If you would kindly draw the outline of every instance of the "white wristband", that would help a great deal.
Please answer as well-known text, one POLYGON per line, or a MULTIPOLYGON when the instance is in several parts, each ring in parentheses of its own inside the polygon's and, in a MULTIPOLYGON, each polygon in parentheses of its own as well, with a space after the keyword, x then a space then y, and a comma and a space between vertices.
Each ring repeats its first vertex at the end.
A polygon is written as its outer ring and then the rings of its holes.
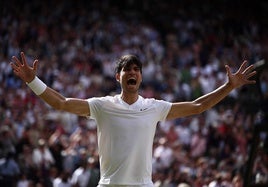
POLYGON ((36 76, 35 77, 30 83, 26 83, 29 87, 36 95, 40 95, 44 92, 47 87, 47 85, 36 76))

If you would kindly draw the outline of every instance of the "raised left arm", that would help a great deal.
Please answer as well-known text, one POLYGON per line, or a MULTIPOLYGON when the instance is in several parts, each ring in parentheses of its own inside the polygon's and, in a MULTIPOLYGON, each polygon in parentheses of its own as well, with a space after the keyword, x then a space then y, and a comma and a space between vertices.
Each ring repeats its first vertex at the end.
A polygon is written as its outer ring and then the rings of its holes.
POLYGON ((237 72, 232 74, 228 65, 225 65, 226 70, 228 79, 227 82, 215 90, 207 94, 200 97, 193 101, 187 102, 181 102, 173 103, 171 109, 168 114, 167 119, 173 119, 181 117, 185 117, 191 115, 199 114, 209 109, 218 103, 228 95, 232 90, 247 84, 255 84, 256 80, 250 80, 250 78, 256 74, 256 71, 253 71, 254 68, 253 65, 247 66, 247 61, 244 61, 240 67, 237 72))

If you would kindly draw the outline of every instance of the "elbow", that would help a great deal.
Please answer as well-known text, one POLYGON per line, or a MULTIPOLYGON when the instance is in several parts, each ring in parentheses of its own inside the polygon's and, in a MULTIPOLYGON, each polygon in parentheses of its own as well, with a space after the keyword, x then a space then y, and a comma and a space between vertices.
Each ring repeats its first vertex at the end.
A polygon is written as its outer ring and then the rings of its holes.
POLYGON ((66 100, 60 100, 56 102, 51 104, 51 106, 55 109, 60 111, 64 111, 65 106, 66 104, 66 100))
POLYGON ((205 105, 201 103, 195 103, 194 101, 193 114, 200 114, 204 112, 205 110, 206 112, 206 108, 207 109, 205 105))

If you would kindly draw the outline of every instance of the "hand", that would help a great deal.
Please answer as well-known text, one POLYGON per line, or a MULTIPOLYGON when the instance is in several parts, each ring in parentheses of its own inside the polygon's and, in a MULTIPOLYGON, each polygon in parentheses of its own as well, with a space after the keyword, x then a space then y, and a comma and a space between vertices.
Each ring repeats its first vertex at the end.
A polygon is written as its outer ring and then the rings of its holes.
POLYGON ((25 56, 23 52, 21 52, 21 60, 14 56, 12 58, 13 62, 10 63, 11 66, 13 70, 13 72, 25 82, 29 83, 30 82, 33 80, 36 74, 38 64, 38 60, 34 60, 33 65, 33 67, 31 67, 27 64, 25 56))
POLYGON ((225 66, 227 73, 228 78, 228 82, 233 88, 237 88, 242 86, 246 84, 254 84, 257 82, 254 80, 250 80, 250 78, 254 76, 256 73, 256 71, 253 71, 254 67, 253 65, 247 66, 247 61, 244 61, 241 65, 237 72, 233 74, 231 73, 230 68, 228 65, 225 65, 225 66))

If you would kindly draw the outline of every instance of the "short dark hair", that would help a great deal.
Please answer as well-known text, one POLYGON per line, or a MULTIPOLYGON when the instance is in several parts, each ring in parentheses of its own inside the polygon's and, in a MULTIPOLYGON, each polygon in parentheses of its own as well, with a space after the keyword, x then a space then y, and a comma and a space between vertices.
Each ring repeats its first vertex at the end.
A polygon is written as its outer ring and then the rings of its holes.
POLYGON ((124 67, 129 66, 133 64, 137 65, 140 69, 140 70, 142 74, 142 63, 138 57, 134 55, 125 55, 121 57, 120 57, 117 62, 116 65, 115 69, 115 73, 120 73, 120 72, 124 67))

